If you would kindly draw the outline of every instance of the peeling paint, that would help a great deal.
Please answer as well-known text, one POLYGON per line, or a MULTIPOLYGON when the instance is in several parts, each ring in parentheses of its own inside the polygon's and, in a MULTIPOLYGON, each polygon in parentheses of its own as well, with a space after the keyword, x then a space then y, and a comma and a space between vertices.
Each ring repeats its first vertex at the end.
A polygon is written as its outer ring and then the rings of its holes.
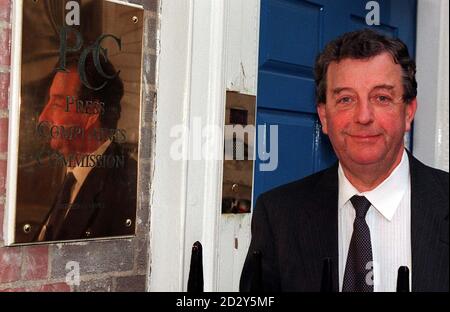
POLYGON ((246 75, 243 62, 242 61, 240 62, 242 74, 244 79, 246 78, 246 75))

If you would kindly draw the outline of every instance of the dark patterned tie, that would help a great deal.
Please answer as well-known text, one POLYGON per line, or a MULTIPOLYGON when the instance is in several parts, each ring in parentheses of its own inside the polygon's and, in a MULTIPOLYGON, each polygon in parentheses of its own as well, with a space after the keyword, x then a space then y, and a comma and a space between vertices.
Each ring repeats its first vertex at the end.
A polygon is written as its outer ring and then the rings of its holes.
POLYGON ((70 207, 71 190, 76 182, 77 181, 75 177, 72 172, 67 173, 62 186, 61 190, 58 195, 53 208, 48 225, 46 233, 46 240, 56 240, 61 227, 65 218, 67 212, 70 207))
POLYGON ((367 212, 371 205, 371 203, 363 196, 354 195, 350 200, 356 212, 356 216, 354 222, 353 232, 349 248, 345 270, 342 291, 345 292, 373 292, 373 273, 372 262, 373 260, 370 233, 370 231, 365 219, 367 212))

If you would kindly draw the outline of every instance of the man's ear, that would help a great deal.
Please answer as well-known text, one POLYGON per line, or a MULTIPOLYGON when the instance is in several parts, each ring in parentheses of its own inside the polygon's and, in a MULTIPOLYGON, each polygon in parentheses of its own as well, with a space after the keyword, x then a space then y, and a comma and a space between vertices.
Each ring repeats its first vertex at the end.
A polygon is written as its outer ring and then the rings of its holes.
POLYGON ((326 113, 326 104, 324 103, 318 103, 317 107, 317 111, 322 125, 322 130, 324 134, 328 134, 327 122, 326 113))
POLYGON ((405 112, 405 131, 410 131, 412 122, 415 116, 415 115, 417 108, 417 100, 415 97, 410 103, 406 103, 405 112))

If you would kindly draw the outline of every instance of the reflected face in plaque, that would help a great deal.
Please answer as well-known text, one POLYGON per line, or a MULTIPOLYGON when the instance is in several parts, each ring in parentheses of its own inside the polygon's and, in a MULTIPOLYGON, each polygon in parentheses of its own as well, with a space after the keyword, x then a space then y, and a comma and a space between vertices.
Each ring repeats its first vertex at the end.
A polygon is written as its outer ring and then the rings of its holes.
POLYGON ((73 154, 90 152, 90 145, 86 138, 87 130, 98 123, 98 115, 89 115, 78 112, 75 103, 81 87, 81 81, 78 73, 76 69, 72 68, 69 72, 57 72, 50 87, 48 102, 39 116, 39 123, 44 124, 48 129, 51 148, 58 151, 65 156, 73 154))

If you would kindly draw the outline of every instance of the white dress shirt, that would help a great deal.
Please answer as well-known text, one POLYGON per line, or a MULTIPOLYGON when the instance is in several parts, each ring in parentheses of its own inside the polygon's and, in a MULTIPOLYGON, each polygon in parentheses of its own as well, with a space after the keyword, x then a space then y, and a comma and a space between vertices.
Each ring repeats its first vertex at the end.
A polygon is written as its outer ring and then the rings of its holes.
POLYGON ((339 190, 338 211, 339 274, 339 289, 342 290, 343 280, 348 251, 353 231, 353 224, 355 217, 355 211, 350 201, 351 197, 355 195, 365 196, 372 204, 366 215, 366 221, 370 230, 373 259, 374 292, 396 292, 397 273, 399 266, 407 266, 410 271, 410 288, 412 271, 411 263, 411 225, 410 192, 411 194, 409 163, 406 151, 404 151, 401 162, 394 170, 387 179, 371 191, 360 193, 347 179, 340 164, 338 170, 339 190))
MULTIPOLYGON (((68 167, 66 173, 72 172, 76 180, 76 182, 71 191, 71 195, 70 204, 73 203, 81 188, 84 182, 91 170, 95 167, 97 163, 97 159, 94 157, 93 162, 90 166, 81 167, 83 166, 68 167)), ((103 155, 104 153, 111 143, 111 140, 106 140, 95 152, 89 155, 103 155)))

